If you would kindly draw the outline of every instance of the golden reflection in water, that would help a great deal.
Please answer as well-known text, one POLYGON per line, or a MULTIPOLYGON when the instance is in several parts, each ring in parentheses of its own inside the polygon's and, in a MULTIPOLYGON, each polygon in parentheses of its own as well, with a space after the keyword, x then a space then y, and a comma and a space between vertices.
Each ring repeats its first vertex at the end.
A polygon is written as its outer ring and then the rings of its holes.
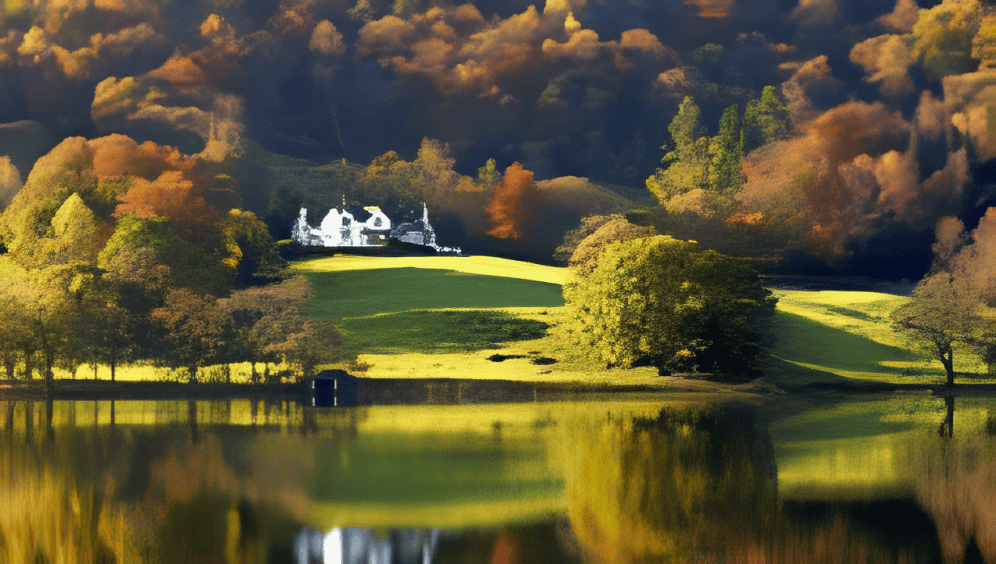
POLYGON ((688 562, 698 555, 720 553, 727 544, 749 545, 774 526, 777 505, 774 464, 770 439, 763 433, 755 410, 746 406, 723 406, 708 408, 663 408, 655 418, 608 417, 600 421, 578 425, 565 443, 565 484, 568 513, 575 535, 583 549, 598 561, 619 563, 642 562, 688 562))
MULTIPOLYGON (((213 413, 196 414, 201 410, 193 408, 189 422, 178 430, 137 432, 121 425, 113 410, 103 418, 95 402, 49 402, 0 402, 0 562, 7 564, 80 564, 143 563, 185 564, 189 563, 246 564, 271 562, 274 552, 290 554, 289 540, 301 526, 289 513, 295 499, 282 500, 279 507, 271 501, 287 491, 304 492, 301 473, 278 471, 278 467, 297 462, 307 471, 306 457, 287 458, 305 450, 287 445, 287 438, 264 437, 246 450, 244 468, 235 468, 225 453, 225 440, 214 433, 203 433, 196 422, 228 417, 226 405, 202 406, 213 413), (271 478, 262 488, 254 486, 256 474, 271 478)), ((244 436, 228 446, 237 450, 245 446, 244 436)))
POLYGON ((954 432, 952 437, 937 436, 912 444, 907 462, 915 470, 914 485, 918 501, 930 514, 935 522, 945 562, 958 563, 966 559, 966 551, 977 551, 985 562, 996 562, 996 444, 993 437, 977 431, 954 432))
MULTIPOLYGON (((872 504, 826 501, 780 502, 777 495, 776 472, 772 442, 756 410, 746 405, 664 407, 655 418, 610 416, 574 427, 563 449, 568 518, 586 561, 617 564, 712 562, 763 564, 860 563, 936 563, 938 551, 934 538, 916 538, 922 530, 892 532, 884 529, 875 510, 890 519, 917 506, 898 503, 883 510, 872 504)), ((924 523, 910 519, 918 527, 924 523)))

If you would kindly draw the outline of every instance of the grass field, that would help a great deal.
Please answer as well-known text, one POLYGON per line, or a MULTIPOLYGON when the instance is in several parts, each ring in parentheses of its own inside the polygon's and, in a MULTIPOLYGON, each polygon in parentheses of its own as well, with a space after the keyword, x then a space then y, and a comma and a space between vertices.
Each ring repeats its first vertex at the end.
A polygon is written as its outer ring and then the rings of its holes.
MULTIPOLYGON (((773 351, 772 378, 791 383, 806 383, 813 380, 828 381, 859 380, 898 383, 940 383, 944 381, 944 373, 940 363, 930 359, 904 336, 894 331, 889 318, 891 311, 906 301, 906 297, 883 293, 851 291, 795 291, 779 290, 774 295, 779 299, 776 326, 777 343, 773 351)), ((955 368, 957 372, 983 374, 985 369, 975 356, 964 350, 955 349, 955 368)))
MULTIPOLYGON (((630 371, 602 370, 579 359, 557 335, 556 326, 564 313, 560 287, 569 273, 564 269, 490 257, 363 257, 341 256, 297 262, 292 268, 310 277, 317 293, 308 313, 332 322, 341 328, 362 362, 370 365, 368 377, 445 377, 532 380, 662 383, 652 368, 630 371), (497 352, 511 359, 499 363, 486 360, 497 352), (539 358, 556 359, 553 365, 535 365, 539 358)), ((765 370, 767 382, 800 385, 816 382, 839 383, 852 381, 932 384, 944 381, 942 367, 893 330, 888 315, 908 297, 875 292, 778 290, 774 293, 779 300, 775 327, 777 342, 765 370)), ((956 351, 956 371, 981 374, 984 368, 967 351, 956 351)))

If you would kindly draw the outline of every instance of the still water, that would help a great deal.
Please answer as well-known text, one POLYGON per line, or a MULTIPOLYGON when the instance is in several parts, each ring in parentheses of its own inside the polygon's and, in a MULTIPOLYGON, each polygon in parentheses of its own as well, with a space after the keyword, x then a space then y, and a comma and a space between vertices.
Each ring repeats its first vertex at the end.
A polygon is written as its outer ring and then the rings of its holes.
POLYGON ((576 396, 504 404, 460 403, 321 409, 290 402, 230 401, 0 401, 0 563, 344 563, 945 562, 996 562, 996 400, 907 394, 865 398, 775 398, 757 402, 701 402, 637 394, 576 396))

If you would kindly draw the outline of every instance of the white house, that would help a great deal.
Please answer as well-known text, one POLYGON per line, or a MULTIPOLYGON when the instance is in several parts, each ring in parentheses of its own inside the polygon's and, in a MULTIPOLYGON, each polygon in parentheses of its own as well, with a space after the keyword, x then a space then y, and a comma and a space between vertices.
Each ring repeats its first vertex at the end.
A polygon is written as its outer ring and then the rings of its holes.
POLYGON ((437 245, 435 232, 429 221, 427 207, 423 203, 423 214, 421 219, 394 225, 389 217, 377 206, 351 206, 347 208, 344 203, 342 210, 335 208, 329 210, 317 229, 310 226, 307 220, 307 209, 302 207, 292 232, 292 238, 302 245, 309 246, 342 247, 365 247, 386 246, 391 238, 407 243, 429 247, 440 253, 460 255, 460 248, 441 247, 437 245))

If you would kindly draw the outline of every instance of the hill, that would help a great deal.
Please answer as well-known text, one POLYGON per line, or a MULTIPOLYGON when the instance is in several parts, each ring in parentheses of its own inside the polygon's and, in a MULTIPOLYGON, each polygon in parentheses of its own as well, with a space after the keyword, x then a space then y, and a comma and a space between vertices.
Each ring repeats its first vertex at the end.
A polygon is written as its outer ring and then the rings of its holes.
MULTIPOLYGON (((654 369, 606 370, 576 359, 556 330, 564 310, 560 286, 569 275, 566 269, 490 257, 368 257, 337 256, 294 263, 293 270, 309 276, 317 292, 308 312, 340 326, 369 377, 444 377, 603 382, 664 385, 675 380, 658 377, 654 369)), ((816 382, 828 384, 882 382, 887 383, 932 384, 943 381, 943 370, 892 329, 888 313, 908 298, 899 295, 862 291, 775 290, 779 300, 775 326, 776 340, 763 382, 801 386, 816 382)), ((957 369, 962 372, 982 372, 972 356, 959 351, 957 369)))

